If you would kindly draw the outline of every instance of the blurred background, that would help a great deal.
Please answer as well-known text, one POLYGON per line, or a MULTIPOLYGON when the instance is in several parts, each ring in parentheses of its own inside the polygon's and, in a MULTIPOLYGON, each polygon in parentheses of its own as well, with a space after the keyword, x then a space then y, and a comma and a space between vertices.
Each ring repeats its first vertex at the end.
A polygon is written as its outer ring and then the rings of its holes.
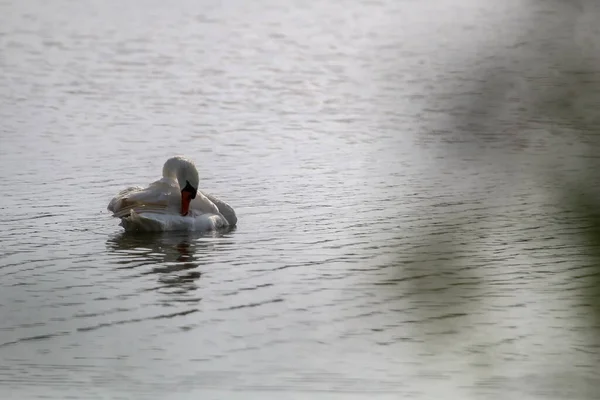
POLYGON ((481 0, 187 1, 0 1, 0 391, 3 399, 123 398, 202 399, 267 398, 290 399, 321 398, 600 399, 600 217, 598 183, 599 4, 590 0, 481 0), (125 187, 158 180, 165 159, 183 153, 198 163, 202 189, 228 201, 238 213, 238 227, 230 232, 126 235, 105 209, 112 196, 125 187))

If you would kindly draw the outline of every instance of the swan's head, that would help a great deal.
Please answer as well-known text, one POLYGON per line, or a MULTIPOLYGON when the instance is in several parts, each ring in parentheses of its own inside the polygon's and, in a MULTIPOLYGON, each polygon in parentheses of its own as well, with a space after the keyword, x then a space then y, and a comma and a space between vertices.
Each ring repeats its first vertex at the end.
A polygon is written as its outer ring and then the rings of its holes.
POLYGON ((171 158, 164 164, 163 171, 163 177, 174 177, 177 179, 181 192, 181 214, 185 216, 188 214, 191 200, 195 198, 197 194, 199 183, 199 178, 197 170, 193 162, 180 156, 171 158))
POLYGON ((188 214, 191 202, 195 198, 197 194, 198 182, 198 176, 196 172, 195 177, 192 175, 182 175, 177 177, 181 191, 181 213, 184 217, 188 214))

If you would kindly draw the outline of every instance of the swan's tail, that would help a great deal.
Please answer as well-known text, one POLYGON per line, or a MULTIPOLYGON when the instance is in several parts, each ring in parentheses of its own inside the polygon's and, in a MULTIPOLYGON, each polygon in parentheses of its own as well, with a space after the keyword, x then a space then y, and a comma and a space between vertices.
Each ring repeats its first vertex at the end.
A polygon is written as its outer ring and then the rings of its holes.
POLYGON ((225 218, 228 223, 230 227, 234 227, 237 223, 237 217, 234 210, 230 205, 223 201, 213 195, 202 192, 204 196, 208 198, 218 209, 220 214, 225 218))

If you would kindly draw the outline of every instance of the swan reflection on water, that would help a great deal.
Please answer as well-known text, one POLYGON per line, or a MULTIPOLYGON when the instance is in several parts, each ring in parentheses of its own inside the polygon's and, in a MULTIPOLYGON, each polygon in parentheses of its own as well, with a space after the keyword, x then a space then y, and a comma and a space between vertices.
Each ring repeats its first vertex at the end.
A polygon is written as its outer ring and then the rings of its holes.
POLYGON ((137 279, 150 275, 156 275, 160 286, 142 289, 146 291, 154 290, 164 293, 175 295, 189 294, 198 289, 197 282, 201 278, 202 272, 199 267, 205 264, 210 263, 215 253, 228 247, 227 245, 231 243, 227 236, 233 229, 226 232, 196 233, 190 232, 180 233, 166 232, 162 233, 134 234, 124 232, 111 236, 107 241, 107 248, 118 256, 115 262, 117 270, 131 270, 136 272, 127 276, 131 279, 137 279))

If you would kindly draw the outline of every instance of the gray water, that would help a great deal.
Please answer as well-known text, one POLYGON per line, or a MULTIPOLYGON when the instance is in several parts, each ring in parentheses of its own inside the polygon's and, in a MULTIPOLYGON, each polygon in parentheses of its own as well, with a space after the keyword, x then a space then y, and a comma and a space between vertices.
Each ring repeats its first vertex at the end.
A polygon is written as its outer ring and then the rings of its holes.
POLYGON ((191 399, 444 398, 599 399, 597 331, 589 294, 591 268, 578 224, 557 205, 558 175, 583 172, 584 139, 572 140, 523 113, 523 103, 551 83, 530 76, 556 76, 553 58, 561 43, 583 43, 597 20, 565 1, 403 1, 391 0, 279 1, 43 1, 0 1, 0 395, 3 399, 124 398, 191 399), (149 183, 160 176, 163 161, 175 154, 185 154, 199 165, 202 190, 218 195, 235 207, 240 222, 235 230, 211 234, 126 235, 106 210, 109 199, 125 186, 149 183), (486 92, 500 89, 500 95, 487 102, 486 92), (578 22, 574 31, 562 20, 578 22))

